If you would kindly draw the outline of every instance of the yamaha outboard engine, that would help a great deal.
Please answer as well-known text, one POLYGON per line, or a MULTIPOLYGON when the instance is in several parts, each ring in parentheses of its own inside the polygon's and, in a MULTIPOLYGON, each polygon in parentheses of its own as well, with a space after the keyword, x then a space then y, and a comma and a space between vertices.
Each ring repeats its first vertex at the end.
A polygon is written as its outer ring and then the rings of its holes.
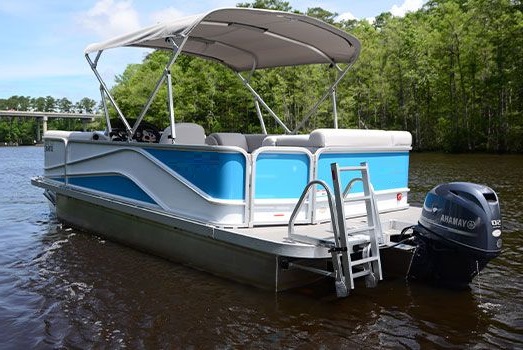
POLYGON ((415 240, 417 245, 409 271, 408 278, 414 280, 420 280, 439 285, 457 288, 466 287, 471 281, 486 265, 488 261, 500 254, 502 245, 501 234, 502 223, 498 198, 495 192, 488 187, 472 183, 457 182, 438 185, 427 194, 420 219, 414 229, 415 240))

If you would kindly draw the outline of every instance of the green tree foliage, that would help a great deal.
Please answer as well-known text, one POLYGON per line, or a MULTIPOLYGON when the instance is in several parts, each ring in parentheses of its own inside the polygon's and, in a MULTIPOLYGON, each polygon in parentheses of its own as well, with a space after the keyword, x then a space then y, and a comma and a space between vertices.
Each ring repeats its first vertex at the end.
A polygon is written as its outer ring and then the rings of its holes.
MULTIPOLYGON (((317 7, 306 9, 305 14, 319 18, 355 35, 363 43, 359 59, 337 89, 339 127, 350 128, 402 129, 412 132, 415 150, 523 152, 523 6, 519 0, 430 0, 418 11, 398 18, 389 13, 380 14, 371 24, 368 20, 338 20, 336 13, 317 7)), ((175 121, 194 121, 204 126, 207 132, 228 131, 261 132, 253 98, 232 71, 217 64, 192 57, 180 56, 172 70, 175 112, 175 121)), ((297 126, 336 76, 336 69, 321 66, 260 70, 252 76, 251 83, 277 115, 291 128, 297 126)), ((138 117, 170 57, 169 52, 153 52, 145 58, 142 64, 128 66, 111 91, 125 115, 132 118, 138 117)), ((0 100, 0 108, 25 110, 70 109, 87 112, 94 108, 94 101, 82 101, 71 106, 66 101, 24 97, 14 96, 8 100, 0 100)), ((144 118, 162 128, 168 125, 167 92, 164 85, 144 118)), ((306 130, 322 127, 333 127, 332 106, 328 100, 319 107, 315 117, 304 126, 306 130)), ((297 12, 286 0, 257 0, 237 6, 297 12)), ((268 132, 282 132, 281 128, 263 111, 268 132)), ((0 124, 0 138, 17 136, 14 126, 5 137, 5 121, 0 124)))
POLYGON ((292 7, 290 6, 289 2, 278 0, 257 0, 251 3, 241 3, 237 4, 238 7, 255 8, 268 9, 272 10, 285 11, 289 12, 292 11, 292 7))
MULTIPOLYGON (((5 111, 13 110, 18 111, 56 112, 71 113, 95 113, 96 101, 88 98, 84 98, 76 103, 71 102, 68 98, 56 99, 51 96, 32 98, 28 96, 21 96, 15 95, 5 99, 0 99, 0 110, 5 111)), ((0 142, 10 144, 34 144, 37 130, 37 122, 34 118, 16 117, 5 117, 0 119, 0 142)), ((80 120, 53 118, 48 121, 48 129, 81 130, 85 127, 80 120)))
POLYGON ((96 101, 92 99, 85 97, 80 100, 80 101, 76 103, 75 108, 76 106, 76 112, 81 113, 93 113, 96 106, 96 101))
POLYGON ((313 17, 320 19, 326 23, 335 24, 335 20, 338 15, 337 13, 333 13, 329 11, 323 9, 319 7, 314 7, 316 8, 309 8, 306 13, 308 16, 313 17))
POLYGON ((412 131, 417 149, 441 149, 449 151, 483 150, 492 151, 522 151, 522 77, 521 72, 522 52, 522 10, 509 0, 431 1, 420 11, 398 19, 386 13, 377 17, 373 30, 360 22, 352 31, 362 40, 363 51, 359 62, 356 66, 356 77, 360 72, 364 83, 355 87, 356 98, 359 102, 355 115, 369 127, 394 128, 400 127, 412 131))

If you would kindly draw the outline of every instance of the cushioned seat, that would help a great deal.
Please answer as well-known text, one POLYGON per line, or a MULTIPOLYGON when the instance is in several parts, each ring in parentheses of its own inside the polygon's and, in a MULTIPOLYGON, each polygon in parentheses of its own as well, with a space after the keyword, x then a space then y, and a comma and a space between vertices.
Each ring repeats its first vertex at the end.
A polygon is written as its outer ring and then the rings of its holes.
POLYGON ((269 136, 264 139, 262 145, 265 146, 284 146, 305 147, 309 147, 309 135, 272 135, 274 136, 269 136))
POLYGON ((205 140, 205 144, 209 145, 213 145, 232 146, 239 147, 248 152, 248 146, 247 141, 244 135, 240 133, 211 133, 205 140))
POLYGON ((314 147, 334 147, 338 146, 353 147, 386 147, 392 145, 392 135, 386 131, 382 130, 349 129, 348 129, 315 129, 310 135, 310 144, 314 147))
POLYGON ((244 135, 246 139, 248 148, 248 152, 251 153, 262 146, 264 139, 269 136, 266 134, 248 134, 244 135))
POLYGON ((316 129, 309 135, 279 135, 267 136, 263 141, 263 146, 284 146, 305 147, 313 150, 325 147, 357 147, 361 148, 374 147, 411 146, 412 141, 412 137, 410 133, 406 131, 393 131, 377 130, 355 129, 316 129))
MULTIPOLYGON (((201 145, 205 144, 205 131, 203 127, 197 124, 193 123, 175 123, 175 131, 176 135, 175 142, 176 144, 197 145, 201 145)), ((163 132, 159 143, 164 144, 171 144, 171 128, 169 125, 163 132)))

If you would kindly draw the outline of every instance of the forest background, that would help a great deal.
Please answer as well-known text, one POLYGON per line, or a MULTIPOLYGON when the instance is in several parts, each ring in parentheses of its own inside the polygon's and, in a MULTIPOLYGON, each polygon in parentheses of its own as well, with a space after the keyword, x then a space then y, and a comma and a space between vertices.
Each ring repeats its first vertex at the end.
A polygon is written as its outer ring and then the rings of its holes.
MULTIPOLYGON (((362 50, 358 60, 337 88, 339 126, 345 128, 405 129, 413 133, 413 149, 457 152, 476 151, 499 152, 523 152, 523 2, 519 0, 434 0, 426 3, 420 10, 396 18, 387 12, 376 17, 372 24, 367 20, 336 20, 337 14, 321 8, 309 8, 305 14, 324 20, 356 36, 362 42, 362 50)), ((225 131, 261 132, 252 96, 233 72, 217 64, 184 55, 172 68, 176 120, 202 124, 207 133, 225 131)), ((336 69, 319 66, 291 68, 281 68, 256 72, 252 80, 253 86, 283 121, 293 129, 316 102, 336 75, 336 69)), ((138 116, 170 55, 165 52, 152 52, 139 64, 128 65, 111 90, 125 116, 138 116)), ((74 103, 65 98, 14 96, 0 100, 0 110, 91 113, 100 110, 100 103, 88 98, 74 103)), ((34 143, 37 122, 31 119, 5 118, 0 121, 0 142, 34 143)), ((165 88, 153 103, 146 119, 163 128, 168 120, 165 88)), ((320 127, 333 127, 332 104, 325 102, 307 125, 305 132, 320 127)), ((257 0, 251 3, 242 3, 237 6, 263 8, 296 12, 288 2, 277 0, 257 0)), ((51 120, 49 128, 74 130, 83 128, 81 122, 69 120, 51 120)), ((268 133, 281 132, 276 123, 266 118, 268 133)), ((103 129, 103 124, 90 127, 103 129)))

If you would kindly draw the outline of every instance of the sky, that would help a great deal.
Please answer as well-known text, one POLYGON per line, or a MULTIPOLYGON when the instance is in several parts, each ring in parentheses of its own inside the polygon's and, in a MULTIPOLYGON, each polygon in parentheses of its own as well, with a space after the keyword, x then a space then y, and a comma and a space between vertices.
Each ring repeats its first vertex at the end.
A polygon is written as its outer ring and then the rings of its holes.
MULTIPOLYGON (((237 3, 254 2, 246 0, 207 0, 201 1, 153 0, 0 0, 0 98, 8 98, 14 95, 36 97, 52 96, 57 99, 65 97, 75 103, 85 97, 100 101, 99 85, 84 56, 84 50, 87 45, 166 20, 205 12, 219 7, 234 7, 237 3)), ((293 8, 305 13, 308 8, 319 7, 339 14, 338 19, 369 19, 388 11, 397 16, 402 16, 409 11, 415 11, 423 5, 424 0, 287 0, 293 8)), ((115 76, 122 74, 127 64, 141 62, 145 54, 144 50, 127 48, 119 50, 109 50, 102 55, 99 64, 99 70, 108 85, 112 86, 115 76)))

